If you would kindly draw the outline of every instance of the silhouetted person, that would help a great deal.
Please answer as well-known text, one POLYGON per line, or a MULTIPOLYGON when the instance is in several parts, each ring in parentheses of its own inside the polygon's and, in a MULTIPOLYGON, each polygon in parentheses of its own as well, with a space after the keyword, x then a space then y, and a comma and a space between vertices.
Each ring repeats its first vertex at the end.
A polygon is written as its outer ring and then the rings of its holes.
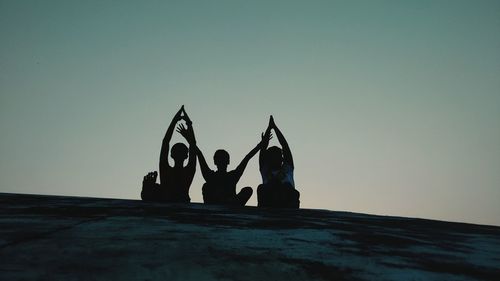
POLYGON ((271 115, 268 127, 263 135, 263 144, 260 149, 259 158, 260 171, 263 182, 257 189, 258 203, 258 207, 274 207, 299 208, 300 202, 299 200, 300 194, 295 188, 293 173, 294 167, 292 155, 288 144, 280 130, 276 125, 271 115), (272 138, 271 131, 273 129, 282 148, 274 146, 267 149, 269 141, 272 138))
POLYGON ((237 167, 236 169, 228 172, 227 169, 230 161, 230 157, 227 151, 223 150, 217 150, 214 155, 214 162, 217 167, 217 171, 212 171, 208 166, 202 153, 201 150, 197 149, 198 157, 202 174, 206 182, 202 188, 204 203, 209 204, 234 205, 244 206, 247 202, 253 193, 252 187, 244 187, 237 195, 236 190, 236 186, 244 171, 250 159, 257 153, 263 143, 261 142, 248 153, 237 167))
POLYGON ((143 188, 141 194, 141 198, 145 201, 168 202, 182 202, 186 203, 190 202, 189 192, 189 188, 192 182, 196 169, 196 150, 195 152, 196 143, 192 123, 184 109, 183 105, 172 120, 163 139, 160 155, 159 167, 160 173, 160 184, 156 184, 156 180, 158 175, 157 171, 148 173, 144 178, 143 183, 143 188), (189 143, 189 149, 184 143, 177 143, 172 146, 171 152, 171 156, 174 161, 173 167, 168 163, 169 145, 176 124, 183 119, 186 121, 186 126, 180 124, 177 130, 189 143), (187 164, 184 168, 185 159, 189 159, 187 164))

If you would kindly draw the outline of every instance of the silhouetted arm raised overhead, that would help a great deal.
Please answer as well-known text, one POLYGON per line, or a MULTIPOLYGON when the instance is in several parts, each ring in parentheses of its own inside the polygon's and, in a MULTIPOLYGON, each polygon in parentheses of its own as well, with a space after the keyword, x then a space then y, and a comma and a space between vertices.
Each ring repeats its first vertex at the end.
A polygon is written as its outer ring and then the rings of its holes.
POLYGON ((288 164, 292 167, 294 167, 293 159, 291 151, 287 142, 285 138, 279 129, 275 124, 273 116, 271 115, 270 119, 270 123, 271 127, 275 130, 276 136, 279 142, 282 147, 283 157, 283 162, 288 164))
MULTIPOLYGON (((264 142, 264 138, 262 138, 261 142, 260 142, 248 153, 237 167, 235 170, 235 174, 238 179, 241 177, 250 159, 259 151, 262 146, 264 142)), ((267 143, 269 141, 268 139, 267 143)))
POLYGON ((198 159, 203 178, 207 181, 210 179, 213 171, 210 169, 200 149, 196 146, 195 148, 197 152, 198 159))
POLYGON ((183 118, 186 122, 186 126, 185 126, 181 124, 177 127, 177 132, 179 132, 186 140, 189 144, 189 157, 188 162, 186 168, 190 169, 191 170, 195 170, 196 168, 196 157, 197 153, 196 148, 196 141, 193 128, 192 126, 192 122, 188 116, 184 108, 182 110, 184 114, 183 118))
POLYGON ((259 169, 262 170, 262 169, 265 164, 265 155, 269 142, 272 137, 271 131, 271 127, 269 125, 265 132, 261 134, 262 139, 259 154, 259 169))
POLYGON ((176 114, 172 120, 169 126, 163 139, 160 154, 159 166, 160 170, 160 175, 164 174, 163 172, 167 170, 165 169, 171 166, 168 163, 169 148, 169 144, 173 134, 175 127, 176 123, 181 119, 181 115, 184 106, 181 107, 181 108, 176 114))

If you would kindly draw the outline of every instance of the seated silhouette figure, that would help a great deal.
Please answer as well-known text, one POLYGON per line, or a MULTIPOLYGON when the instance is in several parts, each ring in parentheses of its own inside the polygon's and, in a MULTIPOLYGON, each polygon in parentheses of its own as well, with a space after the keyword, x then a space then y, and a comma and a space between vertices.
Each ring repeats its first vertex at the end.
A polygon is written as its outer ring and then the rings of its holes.
POLYGON ((300 202, 300 194, 295 188, 293 173, 294 167, 292 155, 288 144, 283 135, 275 123, 271 114, 268 127, 262 137, 263 143, 260 150, 259 157, 260 172, 262 177, 263 183, 259 185, 257 190, 258 202, 259 207, 299 208, 300 202), (268 148, 269 141, 272 137, 271 130, 274 130, 277 138, 282 148, 275 146, 268 148))
POLYGON ((259 150, 262 144, 262 140, 259 144, 248 153, 237 167, 233 170, 228 172, 227 168, 230 162, 230 157, 228 152, 221 149, 216 151, 214 155, 214 163, 217 167, 217 171, 210 170, 200 149, 197 148, 198 161, 199 161, 202 174, 206 182, 203 186, 202 189, 204 203, 209 204, 231 205, 244 206, 252 195, 254 190, 250 187, 243 187, 240 192, 236 194, 236 186, 244 171, 249 161, 259 150))
POLYGON ((163 140, 160 153, 159 167, 160 175, 160 184, 155 183, 158 175, 156 171, 148 173, 143 180, 143 185, 141 195, 142 200, 146 201, 161 202, 175 202, 190 203, 189 191, 196 169, 196 142, 191 122, 183 105, 171 121, 163 140), (169 149, 170 141, 177 123, 183 119, 187 122, 185 127, 182 123, 177 127, 177 131, 186 139, 189 144, 189 149, 184 143, 177 143, 172 146, 171 152, 171 156, 174 161, 173 167, 168 163, 169 149), (188 164, 184 166, 185 159, 188 159, 188 164))

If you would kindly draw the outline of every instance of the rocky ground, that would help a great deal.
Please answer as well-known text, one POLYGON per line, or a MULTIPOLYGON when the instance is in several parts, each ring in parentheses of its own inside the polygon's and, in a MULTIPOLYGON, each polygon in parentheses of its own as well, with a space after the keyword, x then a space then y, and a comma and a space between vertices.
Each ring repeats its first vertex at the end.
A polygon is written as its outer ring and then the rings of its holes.
POLYGON ((381 216, 311 209, 291 210, 260 209, 254 207, 234 208, 196 204, 153 204, 130 200, 10 194, 0 193, 0 280, 280 280, 500 280, 500 227, 408 218, 381 216))

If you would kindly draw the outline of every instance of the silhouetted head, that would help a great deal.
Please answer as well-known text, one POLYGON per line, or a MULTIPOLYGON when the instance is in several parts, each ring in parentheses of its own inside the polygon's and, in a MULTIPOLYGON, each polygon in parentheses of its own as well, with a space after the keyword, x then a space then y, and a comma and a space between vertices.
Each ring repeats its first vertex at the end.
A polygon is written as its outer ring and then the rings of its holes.
POLYGON ((228 152, 222 149, 218 149, 214 154, 214 162, 216 166, 217 166, 219 170, 223 170, 225 171, 230 161, 230 157, 228 152))
POLYGON ((275 146, 274 146, 267 148, 266 155, 266 161, 269 166, 271 170, 276 170, 282 167, 283 159, 282 151, 279 147, 275 146))
POLYGON ((183 163, 186 158, 187 160, 188 154, 188 149, 186 145, 182 143, 177 143, 173 145, 171 149, 171 156, 174 160, 175 162, 179 162, 183 163))

